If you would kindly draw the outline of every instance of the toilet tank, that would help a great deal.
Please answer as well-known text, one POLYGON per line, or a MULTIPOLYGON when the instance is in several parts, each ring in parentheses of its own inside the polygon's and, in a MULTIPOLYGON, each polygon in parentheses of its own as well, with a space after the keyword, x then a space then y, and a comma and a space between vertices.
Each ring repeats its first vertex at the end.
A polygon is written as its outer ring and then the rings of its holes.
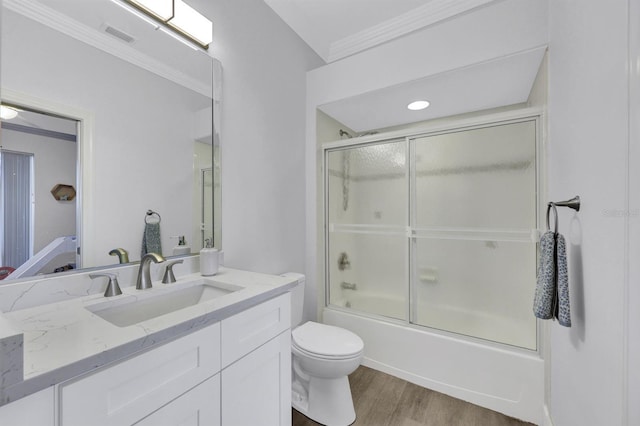
POLYGON ((297 285, 291 289, 291 327, 292 329, 299 325, 302 321, 304 301, 304 296, 305 276, 302 274, 293 272, 289 272, 281 275, 281 276, 297 280, 297 285))

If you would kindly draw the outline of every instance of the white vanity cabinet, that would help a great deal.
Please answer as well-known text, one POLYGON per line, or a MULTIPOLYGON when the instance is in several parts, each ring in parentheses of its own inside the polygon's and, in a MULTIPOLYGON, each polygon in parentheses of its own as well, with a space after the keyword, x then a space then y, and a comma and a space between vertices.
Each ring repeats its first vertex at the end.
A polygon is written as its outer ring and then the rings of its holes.
POLYGON ((222 321, 222 360, 224 369, 221 374, 222 426, 242 426, 249 425, 280 426, 291 425, 291 367, 290 298, 288 293, 222 321))
POLYGON ((152 426, 195 425, 208 426, 287 426, 291 424, 290 381, 290 294, 286 293, 226 318, 220 322, 123 361, 61 384, 57 386, 58 405, 57 426, 122 426, 129 425, 152 426))
MULTIPOLYGON (((220 369, 220 324, 217 323, 154 349, 109 367, 102 368, 95 373, 58 385, 60 426, 110 426, 132 425, 181 396, 191 395, 191 390, 201 383, 217 374, 220 369)), ((218 393, 209 396, 201 392, 192 394, 198 406, 209 406, 219 399, 218 393)), ((214 415, 219 418, 219 412, 214 415)))

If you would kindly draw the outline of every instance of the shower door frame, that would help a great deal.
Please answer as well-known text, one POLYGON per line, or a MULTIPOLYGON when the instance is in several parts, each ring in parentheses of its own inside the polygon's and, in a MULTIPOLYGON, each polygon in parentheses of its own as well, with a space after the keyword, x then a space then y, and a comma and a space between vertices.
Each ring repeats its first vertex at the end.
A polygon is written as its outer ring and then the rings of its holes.
POLYGON ((546 198, 546 189, 543 178, 545 168, 544 151, 546 136, 546 117, 542 108, 525 108, 496 113, 492 113, 471 118, 447 120, 443 123, 427 124, 401 130, 324 143, 321 147, 322 153, 322 222, 323 240, 322 277, 324 296, 323 305, 324 309, 331 309, 400 325, 440 335, 463 339, 498 348, 502 348, 527 354, 536 353, 540 355, 544 354, 545 326, 536 320, 536 348, 532 349, 417 324, 411 323, 412 307, 412 296, 415 280, 415 250, 411 247, 416 239, 412 234, 412 210, 415 206, 412 179, 414 172, 410 159, 415 146, 411 139, 455 132, 530 121, 535 122, 535 227, 532 231, 532 239, 536 239, 536 258, 538 254, 537 246, 541 232, 542 207, 546 198), (351 309, 330 304, 330 287, 329 236, 330 232, 328 191, 329 187, 328 158, 329 152, 394 141, 398 142, 403 139, 406 145, 406 163, 408 204, 406 226, 406 235, 407 239, 405 269, 405 320, 359 311, 355 312, 351 309))

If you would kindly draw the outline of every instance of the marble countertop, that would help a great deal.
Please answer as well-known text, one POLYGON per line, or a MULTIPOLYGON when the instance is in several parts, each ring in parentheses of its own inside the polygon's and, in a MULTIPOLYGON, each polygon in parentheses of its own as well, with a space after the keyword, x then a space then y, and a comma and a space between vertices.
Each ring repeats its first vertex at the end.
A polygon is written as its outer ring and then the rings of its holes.
POLYGON ((296 283, 295 279, 226 268, 222 268, 217 275, 207 278, 224 285, 241 286, 238 290, 222 296, 129 326, 121 327, 107 321, 85 308, 98 303, 106 303, 139 296, 147 297, 176 289, 202 277, 196 273, 181 276, 175 284, 163 284, 153 281, 154 288, 147 290, 137 290, 133 287, 122 287, 123 294, 107 299, 100 293, 80 296, 6 312, 0 314, 0 346, 2 353, 0 364, 0 406, 27 395, 127 357, 135 353, 172 340, 216 322, 257 304, 290 290, 296 283))

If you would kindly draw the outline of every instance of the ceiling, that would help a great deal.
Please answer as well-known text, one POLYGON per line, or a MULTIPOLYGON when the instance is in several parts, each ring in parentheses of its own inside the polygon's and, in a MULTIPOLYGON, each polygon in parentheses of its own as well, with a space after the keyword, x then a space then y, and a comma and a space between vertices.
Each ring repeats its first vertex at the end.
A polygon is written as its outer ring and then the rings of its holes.
MULTIPOLYGON (((429 75, 422 78, 318 106, 322 111, 353 131, 360 133, 465 113, 523 103, 527 101, 546 50, 545 46, 434 75, 429 75), (426 100, 430 102, 429 108, 421 111, 409 111, 406 106, 414 100, 426 100)), ((298 35, 328 63, 337 61, 424 28, 490 4, 497 0, 264 0, 298 35)))
POLYGON ((495 1, 496 0, 264 0, 316 53, 328 63, 338 60, 410 33, 420 29, 495 1))
POLYGON ((65 118, 34 111, 13 107, 18 111, 18 115, 12 119, 2 121, 2 128, 4 128, 16 130, 16 126, 23 129, 27 128, 40 135, 46 135, 51 132, 75 136, 77 133, 77 121, 65 118))
POLYGON ((545 46, 531 50, 412 81, 325 104, 317 108, 358 133, 460 114, 522 103, 527 101, 545 52, 545 46), (421 111, 411 111, 406 108, 410 102, 421 99, 429 101, 431 106, 421 111))

